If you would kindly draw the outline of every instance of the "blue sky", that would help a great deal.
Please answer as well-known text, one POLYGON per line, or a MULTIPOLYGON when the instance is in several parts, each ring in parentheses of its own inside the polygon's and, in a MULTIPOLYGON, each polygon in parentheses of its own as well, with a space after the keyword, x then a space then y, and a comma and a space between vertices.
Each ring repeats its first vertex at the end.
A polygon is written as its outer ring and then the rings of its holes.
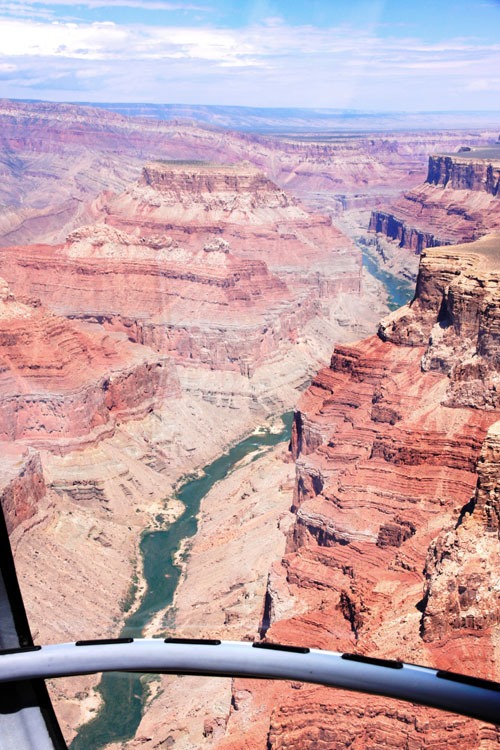
POLYGON ((349 0, 163 0, 86 0, 78 4, 55 1, 8 0, 0 3, 0 96, 68 101, 169 102, 173 103, 292 107, 347 108, 374 111, 401 110, 500 109, 500 0, 349 0))

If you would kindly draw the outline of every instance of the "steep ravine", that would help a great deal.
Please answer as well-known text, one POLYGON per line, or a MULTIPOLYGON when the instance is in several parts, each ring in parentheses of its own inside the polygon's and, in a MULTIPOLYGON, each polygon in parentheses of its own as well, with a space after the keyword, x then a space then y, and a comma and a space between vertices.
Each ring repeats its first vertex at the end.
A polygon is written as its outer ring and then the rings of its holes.
MULTIPOLYGON (((184 506, 184 511, 170 527, 164 530, 145 532, 140 547, 143 558, 143 572, 147 586, 146 592, 137 608, 127 620, 121 634, 122 637, 140 637, 148 624, 157 612, 169 606, 172 602, 182 569, 178 555, 181 548, 196 532, 198 523, 197 518, 201 501, 215 483, 226 477, 237 463, 264 446, 273 446, 290 438, 293 413, 283 415, 283 426, 281 430, 267 428, 254 433, 240 442, 212 463, 204 468, 200 476, 187 481, 178 488, 176 495, 184 506)), ((132 737, 141 719, 145 693, 141 676, 106 674, 101 680, 98 689, 104 704, 95 719, 82 727, 71 744, 71 750, 97 750, 110 742, 127 740, 132 737)))
MULTIPOLYGON (((498 569, 499 464, 498 437, 500 415, 498 337, 500 270, 500 238, 494 236, 466 245, 424 250, 414 300, 381 321, 378 335, 349 346, 336 346, 329 367, 321 370, 299 402, 291 440, 297 469, 293 506, 294 514, 283 559, 271 567, 267 589, 270 626, 266 632, 268 640, 404 660, 492 679, 499 678, 498 642, 500 621, 497 591, 490 571, 498 569)), ((389 700, 294 684, 275 687, 237 678, 232 689, 232 707, 216 750, 235 750, 243 747, 295 750, 376 749, 388 747, 483 750, 498 747, 499 729, 465 718, 389 700)))
MULTIPOLYGON (((283 434, 263 434, 245 439, 227 453, 205 468, 203 476, 182 486, 177 493, 187 508, 182 516, 166 531, 159 531, 145 534, 140 546, 144 557, 144 573, 149 586, 139 608, 126 622, 123 635, 138 636, 150 621, 156 622, 156 629, 150 625, 147 633, 157 635, 159 618, 154 616, 156 611, 168 607, 176 590, 181 568, 172 563, 172 557, 179 548, 184 546, 185 540, 195 535, 197 526, 196 516, 201 498, 206 495, 212 485, 222 479, 226 480, 221 486, 223 494, 228 492, 227 476, 243 456, 258 449, 259 444, 272 444, 283 439, 283 434)), ((148 690, 139 676, 131 678, 122 676, 106 675, 101 681, 98 690, 105 705, 99 716, 81 729, 71 746, 72 750, 96 749, 111 741, 122 742, 133 735, 140 721, 144 701, 148 690), (123 716, 129 717, 124 723, 123 716)), ((411 292, 399 279, 385 272, 379 272, 378 279, 385 287, 392 308, 395 300, 401 302, 401 295, 410 296, 411 292)), ((228 631, 236 627, 245 630, 244 622, 249 623, 248 614, 243 616, 238 606, 232 615, 231 595, 223 603, 227 621, 219 634, 228 637, 228 631)), ((192 601, 194 617, 177 618, 175 625, 181 627, 184 634, 190 621, 189 634, 195 637, 207 619, 203 617, 203 624, 193 626, 199 610, 206 610, 198 601, 192 601)), ((221 568, 214 584, 216 590, 224 590, 224 578, 227 574, 221 568)), ((201 696, 202 711, 206 709, 204 683, 203 679, 194 688, 201 696)), ((254 636, 258 631, 261 611, 254 615, 254 636)), ((177 684, 169 689, 174 706, 176 692, 181 688, 177 684)), ((247 588, 245 572, 237 588, 247 588)), ((291 500, 291 486, 284 507, 289 508, 291 500)), ((262 504, 254 509, 256 514, 261 513, 262 504)), ((186 587, 181 589, 181 596, 186 598, 186 587)), ((261 574, 267 575, 261 563, 261 574)), ((256 469, 261 461, 257 456, 256 469)), ((220 533, 218 524, 214 534, 220 533)), ((265 534, 273 537, 269 529, 265 534)), ((248 600, 244 608, 248 611, 248 600)), ((212 626, 209 634, 214 635, 212 626)), ((271 471, 267 466, 266 475, 271 471)))

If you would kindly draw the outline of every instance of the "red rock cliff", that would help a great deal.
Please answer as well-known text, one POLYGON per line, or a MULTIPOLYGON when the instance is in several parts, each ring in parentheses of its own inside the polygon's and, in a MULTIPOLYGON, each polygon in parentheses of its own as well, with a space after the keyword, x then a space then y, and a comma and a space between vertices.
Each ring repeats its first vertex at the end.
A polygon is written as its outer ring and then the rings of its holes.
POLYGON ((156 162, 147 165, 139 182, 119 195, 109 197, 102 208, 106 223, 136 235, 151 236, 167 234, 185 248, 196 249, 218 236, 230 243, 231 251, 240 257, 257 259, 265 262, 271 270, 287 280, 315 286, 322 296, 340 291, 355 292, 359 291, 360 252, 349 239, 333 226, 330 218, 310 212, 294 198, 268 179, 263 173, 247 162, 231 164, 176 162, 156 162))
POLYGON ((39 453, 29 447, 7 443, 0 443, 0 499, 9 534, 21 523, 33 517, 36 513, 38 504, 45 495, 46 489, 39 453))
MULTIPOLYGON (((500 260, 500 241, 496 238, 459 248, 428 249, 422 257, 416 296, 413 302, 381 323, 380 334, 353 346, 336 347, 329 367, 320 372, 300 401, 293 430, 292 446, 298 471, 293 505, 296 519, 290 533, 285 558, 270 571, 264 621, 268 640, 382 656, 500 679, 500 666, 495 645, 500 634, 500 608, 495 577, 500 552, 498 483, 500 478, 496 384, 500 376, 499 346, 494 341, 500 260), (463 351, 481 360, 487 374, 484 380, 464 362, 463 351)), ((293 749, 386 747, 494 749, 500 739, 499 730, 467 719, 384 699, 297 685, 278 690, 241 680, 234 685, 234 706, 220 750, 244 746, 293 749)))
POLYGON ((0 305, 0 440, 15 441, 60 452, 84 445, 113 432, 115 421, 141 417, 168 398, 178 393, 177 379, 168 358, 149 349, 116 339, 102 332, 87 331, 33 303, 16 300, 2 280, 0 305))
POLYGON ((499 196, 500 172, 499 148, 466 151, 451 155, 436 155, 429 158, 428 174, 424 184, 405 193, 389 209, 373 211, 370 222, 370 229, 397 241, 400 247, 407 247, 419 252, 426 247, 473 240, 500 226, 499 196))

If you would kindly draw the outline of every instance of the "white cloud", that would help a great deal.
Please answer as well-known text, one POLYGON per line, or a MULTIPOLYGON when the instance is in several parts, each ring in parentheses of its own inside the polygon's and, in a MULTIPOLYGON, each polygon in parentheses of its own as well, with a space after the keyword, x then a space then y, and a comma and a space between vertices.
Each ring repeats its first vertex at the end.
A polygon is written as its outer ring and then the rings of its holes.
POLYGON ((474 92, 500 92, 500 79, 499 77, 488 79, 482 78, 471 80, 467 85, 467 90, 474 92))
MULTIPOLYGON (((311 26, 293 27, 276 18, 267 18, 263 23, 236 29, 224 29, 199 26, 134 25, 82 22, 49 22, 32 19, 0 17, 0 64, 14 64, 10 83, 7 87, 8 71, 0 69, 2 84, 0 95, 15 96, 16 87, 33 90, 33 96, 42 98, 57 90, 71 91, 75 100, 83 90, 87 100, 158 101, 268 105, 283 106, 356 107, 390 106, 403 108, 413 101, 422 108, 442 103, 442 107, 458 107, 464 94, 476 95, 496 90, 499 44, 484 44, 472 39, 451 39, 429 44, 419 39, 379 36, 376 30, 357 29, 347 25, 327 30, 311 26)), ((87 5, 101 0, 86 0, 87 5)))
MULTIPOLYGON (((78 0, 75 3, 70 0, 36 0, 36 5, 59 6, 79 6, 89 8, 124 7, 141 9, 142 10, 162 10, 166 11, 189 10, 206 11, 211 9, 206 6, 183 2, 165 2, 162 0, 78 0)), ((24 15, 28 12, 32 13, 36 12, 36 8, 31 2, 27 2, 11 0, 8 4, 9 10, 16 11, 16 10, 24 15)), ((3 4, 1 9, 4 10, 3 4)))

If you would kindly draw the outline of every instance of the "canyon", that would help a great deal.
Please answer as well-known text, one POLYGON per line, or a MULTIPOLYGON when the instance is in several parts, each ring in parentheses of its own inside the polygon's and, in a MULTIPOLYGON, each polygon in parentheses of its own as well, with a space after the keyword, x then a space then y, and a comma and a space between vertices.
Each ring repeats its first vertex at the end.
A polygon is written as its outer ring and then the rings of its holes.
POLYGON ((392 200, 402 191, 423 181, 429 152, 454 152, 460 147, 486 146, 497 139, 498 133, 482 124, 475 128, 402 131, 400 125, 394 130, 366 133, 311 133, 266 134, 238 132, 187 119, 165 121, 147 117, 130 117, 95 107, 43 102, 23 102, 5 99, 0 101, 0 172, 2 179, 0 190, 0 244, 5 245, 63 241, 71 230, 89 222, 89 204, 104 190, 120 191, 140 175, 144 162, 153 159, 199 160, 232 163, 246 160, 263 171, 268 178, 312 205, 328 206, 338 214, 348 207, 369 207, 392 200))
MULTIPOLYGON (((183 510, 176 494, 186 479, 269 419, 296 407, 298 394, 313 379, 296 408, 290 455, 285 444, 243 458, 203 499, 196 536, 177 553, 182 574, 172 607, 159 611, 144 633, 269 640, 395 658, 498 679, 497 507, 499 388, 498 342, 499 252, 496 166, 471 151, 431 159, 427 188, 464 208, 440 248, 422 247, 415 299, 388 317, 385 290, 363 267, 360 245, 336 227, 359 227, 359 216, 423 180, 428 152, 485 147, 498 135, 488 130, 341 135, 240 133, 191 122, 134 118, 87 107, 3 101, 0 105, 2 186, 0 277, 0 382, 1 498, 34 637, 39 643, 116 635, 145 592, 140 543, 143 532, 173 526, 183 510)), ((494 727, 430 710, 308 686, 164 676, 148 684, 146 710, 135 737, 109 748, 291 748, 356 747, 494 747, 500 739, 494 727)), ((67 741, 102 705, 96 675, 53 682, 50 689, 67 741)))
MULTIPOLYGON (((383 319, 377 334, 356 344, 336 346, 329 366, 318 374, 300 400, 295 414, 291 447, 296 472, 284 447, 240 468, 212 490, 202 502, 200 529, 193 541, 176 598, 175 632, 188 636, 259 639, 401 660, 498 680, 499 601, 496 577, 499 549, 498 516, 499 437, 498 366, 498 293, 500 281, 500 236, 491 235, 473 243, 423 250, 414 301, 383 319), (268 564, 268 576, 256 577, 255 554, 264 549, 254 541, 261 522, 267 524, 281 558, 268 564), (248 572, 243 578, 223 564, 227 553, 248 572), (262 497, 263 477, 275 477, 262 497), (230 498, 230 506, 220 511, 221 498, 230 498)), ((112 750, 161 747, 166 741, 179 748, 202 747, 230 750, 247 747, 287 748, 400 747, 440 747, 494 748, 499 742, 499 729, 476 721, 391 700, 295 683, 284 685, 238 678, 233 681, 164 677, 156 687, 135 739, 112 750), (180 721, 181 705, 189 708, 180 721)))
MULTIPOLYGON (((453 248, 426 249, 422 254, 415 300, 381 322, 378 335, 353 346, 336 347, 329 367, 319 373, 299 402, 291 443, 297 469, 293 506, 295 517, 283 559, 271 567, 267 589, 268 627, 265 639, 399 659, 491 678, 498 677, 498 593, 488 574, 498 554, 498 403, 496 399, 498 357, 493 366, 486 353, 495 336, 500 265, 500 238, 453 248), (481 381, 473 367, 483 359, 491 378, 481 381), (472 355, 471 362, 453 347, 459 339, 472 355)), ((498 730, 427 709, 411 708, 393 701, 330 692, 322 688, 290 686, 287 692, 255 688, 250 682, 236 679, 226 735, 215 747, 228 748, 261 743, 271 748, 344 747, 347 736, 354 747, 398 746, 427 747, 494 747, 498 741, 498 730), (238 711, 240 699, 246 710, 238 711)))
MULTIPOLYGON (((182 476, 207 464, 270 415, 284 412, 295 404, 297 391, 326 359, 331 339, 347 340, 373 328, 376 317, 385 309, 382 287, 362 271, 359 249, 324 216, 312 213, 251 165, 176 160, 143 163, 141 177, 121 192, 108 188, 87 203, 85 225, 71 230, 61 242, 5 246, 0 257, 2 284, 1 333, 3 462, 2 502, 9 525, 19 578, 35 639, 47 642, 117 634, 127 612, 144 593, 139 544, 142 531, 174 523, 182 510, 174 490, 182 476)), ((57 682, 50 689, 65 735, 71 741, 76 729, 99 707, 96 676, 57 682)))
POLYGON ((487 148, 472 149, 464 147, 457 153, 430 155, 427 177, 424 183, 405 193, 387 209, 373 211, 370 221, 370 229, 396 242, 400 248, 407 248, 417 253, 427 247, 473 240, 499 227, 499 212, 498 207, 500 171, 500 148, 492 146, 487 148))
MULTIPOLYGON (((176 599, 175 632, 187 636, 264 639, 271 642, 297 644, 431 665, 492 679, 498 678, 499 607, 496 574, 499 550, 498 518, 499 426, 497 333, 500 272, 500 236, 494 235, 469 244, 423 250, 414 301, 381 321, 378 334, 358 343, 336 347, 329 366, 320 372, 300 399, 295 416, 291 448, 297 474, 284 447, 242 467, 213 489, 202 502, 200 528, 193 542, 176 599), (269 523, 273 503, 275 516, 268 530, 283 558, 269 564, 267 580, 254 580, 261 567, 255 563, 259 523, 269 523), (249 571, 244 581, 223 563, 227 551, 249 571), (271 493, 261 494, 261 478, 278 472, 271 493), (231 498, 230 507, 220 512, 221 498, 231 498)), ((284 685, 238 678, 234 680, 164 677, 158 685, 134 741, 112 748, 156 748, 168 741, 177 748, 202 747, 230 750, 245 747, 296 748, 387 747, 441 747, 494 748, 499 742, 498 728, 430 709, 298 683, 284 685)))

